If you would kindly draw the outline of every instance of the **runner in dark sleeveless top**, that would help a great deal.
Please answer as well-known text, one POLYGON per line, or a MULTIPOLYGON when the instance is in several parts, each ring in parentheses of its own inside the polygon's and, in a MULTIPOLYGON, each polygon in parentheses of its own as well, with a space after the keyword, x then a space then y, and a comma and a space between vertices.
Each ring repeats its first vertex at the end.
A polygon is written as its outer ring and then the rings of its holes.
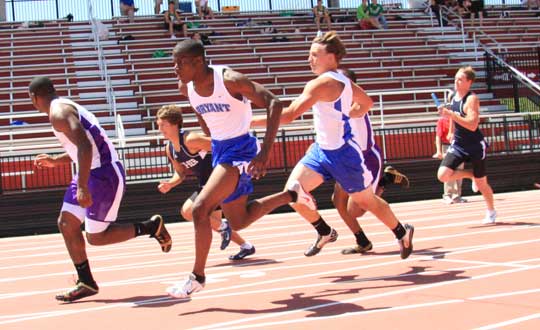
POLYGON ((450 132, 454 132, 450 147, 438 170, 438 178, 441 182, 445 182, 467 178, 473 180, 473 191, 480 191, 484 197, 487 207, 486 217, 482 220, 484 224, 493 224, 496 220, 496 215, 493 198, 493 191, 487 180, 486 171, 486 162, 485 160, 487 145, 481 132, 478 127, 480 122, 479 113, 479 100, 476 94, 472 93, 470 90, 475 78, 475 72, 470 66, 460 68, 455 76, 455 93, 451 101, 450 109, 446 107, 442 106, 438 109, 441 115, 449 118, 451 122, 450 128, 450 132), (471 162, 473 170, 460 170, 456 168, 464 162, 471 162))
MULTIPOLYGON (((193 203, 199 192, 203 188, 212 172, 212 157, 209 151, 211 148, 211 139, 202 133, 190 132, 185 132, 181 129, 182 125, 182 116, 181 109, 175 106, 164 106, 157 112, 157 124, 160 131, 168 141, 166 151, 169 160, 173 166, 175 171, 173 177, 168 180, 162 182, 157 186, 160 192, 165 194, 184 180, 189 171, 199 179, 199 189, 192 194, 184 203, 181 209, 181 213, 184 218, 189 221, 193 221, 192 210, 193 203)), ((247 242, 235 231, 230 232, 231 237, 223 237, 229 233, 219 230, 223 222, 221 210, 215 210, 212 214, 210 219, 212 228, 217 231, 222 233, 222 241, 221 249, 225 249, 229 241, 231 240, 240 246, 240 251, 236 254, 229 257, 230 260, 239 260, 255 253, 255 248, 251 243, 247 242)))

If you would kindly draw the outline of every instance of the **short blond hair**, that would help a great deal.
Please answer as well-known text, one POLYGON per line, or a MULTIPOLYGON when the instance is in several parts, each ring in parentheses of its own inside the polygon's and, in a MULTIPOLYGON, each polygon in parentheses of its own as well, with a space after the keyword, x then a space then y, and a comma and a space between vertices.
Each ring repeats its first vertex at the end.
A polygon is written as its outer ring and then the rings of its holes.
POLYGON ((158 111, 155 118, 165 120, 174 125, 179 125, 177 126, 182 127, 183 121, 182 112, 181 108, 175 105, 163 105, 158 111))
POLYGON ((313 43, 317 43, 326 46, 326 51, 335 55, 336 60, 339 64, 340 60, 345 57, 346 53, 346 49, 339 36, 335 31, 329 31, 323 35, 316 37, 313 41, 313 43))
POLYGON ((464 66, 459 69, 458 72, 460 71, 464 73, 467 79, 468 80, 474 82, 476 77, 476 73, 474 69, 470 66, 464 66))

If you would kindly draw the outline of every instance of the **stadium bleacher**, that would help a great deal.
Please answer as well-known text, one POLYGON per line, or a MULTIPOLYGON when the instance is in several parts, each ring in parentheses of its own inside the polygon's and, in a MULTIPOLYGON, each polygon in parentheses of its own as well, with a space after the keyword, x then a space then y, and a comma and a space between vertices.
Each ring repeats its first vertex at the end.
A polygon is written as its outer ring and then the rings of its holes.
MULTIPOLYGON (((361 86, 374 97, 375 105, 372 111, 375 126, 381 121, 377 118, 384 112, 385 121, 406 125, 416 122, 434 121, 436 114, 430 95, 433 90, 442 96, 445 90, 452 87, 455 70, 461 65, 470 64, 477 69, 479 77, 474 87, 482 101, 482 114, 506 112, 508 108, 487 91, 484 77, 483 54, 472 42, 479 41, 488 46, 504 47, 508 49, 521 48, 529 44, 538 45, 540 38, 540 23, 534 13, 526 11, 511 11, 512 19, 497 17, 498 9, 493 9, 481 28, 465 20, 466 43, 462 38, 461 32, 453 26, 438 28, 424 11, 416 9, 391 9, 387 14, 389 30, 360 30, 353 18, 354 10, 333 8, 334 26, 347 45, 348 53, 342 64, 356 72, 361 86)), ((56 142, 46 118, 33 109, 27 93, 27 85, 33 76, 46 75, 54 79, 59 95, 69 97, 94 112, 111 137, 116 137, 115 119, 106 100, 104 82, 91 36, 91 26, 86 22, 69 22, 60 20, 28 29, 0 29, 0 148, 7 150, 21 146, 49 145, 56 142)), ((214 33, 208 37, 214 44, 206 47, 209 63, 229 65, 264 85, 285 101, 298 95, 307 81, 314 78, 307 63, 309 45, 317 31, 309 15, 280 16, 278 12, 219 14, 215 20, 198 21, 190 14, 184 16, 194 25, 189 32, 214 33), (289 42, 270 42, 274 34, 263 33, 270 23, 289 42)), ((161 105, 173 103, 180 104, 186 113, 185 122, 188 127, 196 125, 196 120, 186 99, 177 93, 177 79, 172 68, 171 50, 178 40, 172 40, 162 26, 161 17, 141 16, 131 25, 114 18, 104 22, 109 29, 109 39, 101 42, 116 101, 116 112, 122 116, 126 137, 138 137, 158 134, 154 122, 155 114, 161 105), (153 56, 160 49, 165 57, 153 56)), ((308 126, 312 118, 308 112, 296 126, 308 126)))

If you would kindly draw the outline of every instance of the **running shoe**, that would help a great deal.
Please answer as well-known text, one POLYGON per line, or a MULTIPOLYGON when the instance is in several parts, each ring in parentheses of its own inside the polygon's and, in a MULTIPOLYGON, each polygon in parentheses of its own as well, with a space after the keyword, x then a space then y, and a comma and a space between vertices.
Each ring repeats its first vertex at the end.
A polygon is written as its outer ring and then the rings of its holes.
POLYGON ((171 297, 178 298, 186 298, 190 297, 192 293, 201 291, 204 287, 206 283, 199 283, 196 279, 195 274, 190 274, 187 280, 183 284, 179 283, 170 287, 165 290, 171 297))
POLYGON ((221 224, 219 230, 218 230, 221 236, 221 243, 220 248, 221 250, 225 250, 228 246, 231 240, 232 232, 232 230, 227 220, 226 219, 222 219, 221 224))
POLYGON ((413 250, 413 240, 414 228, 413 226, 409 224, 405 224, 404 227, 406 231, 405 235, 401 238, 398 242, 400 249, 400 255, 401 259, 405 259, 409 257, 413 250))
POLYGON ((391 166, 387 166, 384 170, 385 173, 391 176, 392 180, 391 182, 394 184, 400 185, 404 188, 408 188, 410 187, 410 183, 408 177, 397 170, 391 166))
POLYGON ((254 246, 250 247, 252 248, 241 248, 239 252, 237 254, 229 256, 229 259, 232 260, 241 260, 250 255, 253 255, 256 251, 254 246))
POLYGON ((55 298, 60 301, 67 302, 71 302, 87 297, 97 294, 99 291, 97 284, 91 285, 86 284, 79 280, 76 283, 75 287, 69 290, 64 293, 56 295, 55 298))
POLYGON ((155 233, 150 236, 153 237, 157 240, 160 245, 163 252, 169 252, 172 247, 172 239, 170 235, 165 226, 164 221, 161 215, 157 214, 151 217, 151 221, 157 222, 156 229, 155 233))
POLYGON ((334 242, 336 241, 338 237, 338 233, 333 229, 331 229, 331 231, 329 235, 325 235, 325 236, 318 235, 316 240, 304 253, 304 255, 309 257, 318 254, 327 243, 334 242))
POLYGON ((369 242, 366 246, 356 245, 354 247, 348 248, 342 250, 341 253, 345 255, 354 254, 363 254, 367 252, 372 250, 373 247, 371 242, 369 242))

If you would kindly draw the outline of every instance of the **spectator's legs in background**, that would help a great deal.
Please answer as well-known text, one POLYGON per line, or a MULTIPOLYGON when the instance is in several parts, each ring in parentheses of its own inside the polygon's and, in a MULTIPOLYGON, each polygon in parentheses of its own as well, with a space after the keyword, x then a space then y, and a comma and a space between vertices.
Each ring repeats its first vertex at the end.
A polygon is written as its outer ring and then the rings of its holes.
POLYGON ((331 18, 329 14, 325 14, 324 19, 327 25, 328 31, 331 31, 332 29, 332 25, 331 18))
POLYGON ((163 0, 155 0, 155 2, 154 11, 156 15, 159 15, 161 11, 161 7, 162 3, 163 0))
POLYGON ((385 19, 384 15, 379 15, 377 18, 377 19, 379 23, 384 29, 388 29, 388 27, 386 19, 385 19))

